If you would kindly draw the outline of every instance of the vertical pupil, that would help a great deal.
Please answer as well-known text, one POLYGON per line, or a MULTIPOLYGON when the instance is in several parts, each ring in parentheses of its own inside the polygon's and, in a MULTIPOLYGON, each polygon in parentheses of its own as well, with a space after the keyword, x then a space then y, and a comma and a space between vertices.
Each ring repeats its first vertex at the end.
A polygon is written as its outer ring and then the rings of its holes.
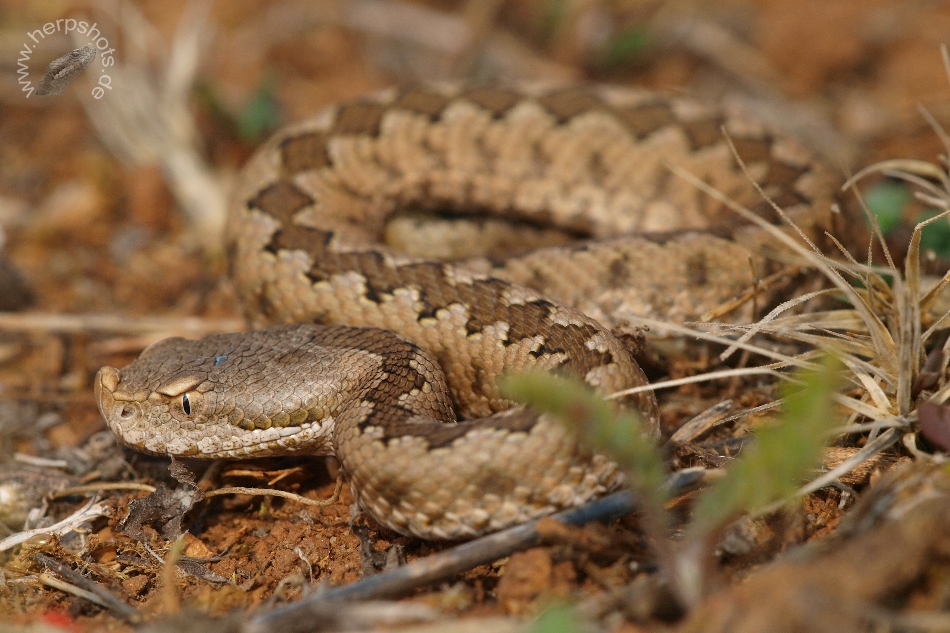
POLYGON ((189 396, 186 392, 182 397, 182 406, 184 411, 187 415, 191 415, 191 408, 189 396))

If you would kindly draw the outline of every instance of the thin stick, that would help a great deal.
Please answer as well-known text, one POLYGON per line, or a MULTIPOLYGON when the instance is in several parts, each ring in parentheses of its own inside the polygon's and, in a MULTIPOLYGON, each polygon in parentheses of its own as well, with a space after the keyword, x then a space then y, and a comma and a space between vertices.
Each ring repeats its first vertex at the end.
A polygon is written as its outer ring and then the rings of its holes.
POLYGON ((147 484, 135 482, 100 482, 66 488, 51 493, 50 497, 54 499, 72 495, 76 495, 109 490, 133 490, 151 493, 155 491, 155 487, 147 484))
MULTIPOLYGON (((538 520, 495 533, 348 585, 313 594, 294 603, 256 616, 248 623, 247 633, 260 633, 283 628, 291 623, 304 621, 327 603, 336 601, 381 599, 399 596, 419 587, 443 580, 479 565, 486 564, 538 544, 541 538, 537 528, 538 520)), ((639 505, 631 492, 625 491, 612 494, 575 509, 555 514, 551 518, 570 525, 581 525, 593 521, 607 521, 624 516, 636 510, 639 505)), ((702 483, 707 471, 687 470, 673 474, 666 481, 672 497, 702 483)))
POLYGON ((83 507, 61 521, 51 526, 22 531, 12 535, 0 541, 0 552, 5 551, 39 534, 62 534, 70 531, 79 525, 85 522, 101 516, 108 516, 109 510, 94 498, 88 501, 83 507))
POLYGON ((339 499, 343 483, 343 477, 341 476, 336 478, 336 483, 334 491, 330 497, 324 500, 315 500, 307 498, 297 494, 275 489, 254 488, 246 487, 227 487, 214 490, 205 493, 205 497, 218 496, 228 494, 241 494, 263 496, 271 496, 289 499, 302 504, 312 506, 327 506, 335 504, 339 499))
POLYGON ((646 391, 676 387, 688 384, 707 382, 723 378, 759 375, 768 375, 782 379, 789 379, 789 376, 770 368, 760 367, 756 368, 747 368, 723 370, 705 373, 694 376, 657 382, 612 393, 605 399, 614 399, 646 391))
POLYGON ((64 582, 46 574, 40 574, 40 581, 48 585, 84 598, 113 612, 118 616, 127 621, 134 624, 142 620, 138 611, 121 600, 99 584, 87 578, 55 559, 42 553, 33 554, 33 559, 62 577, 69 582, 64 582))

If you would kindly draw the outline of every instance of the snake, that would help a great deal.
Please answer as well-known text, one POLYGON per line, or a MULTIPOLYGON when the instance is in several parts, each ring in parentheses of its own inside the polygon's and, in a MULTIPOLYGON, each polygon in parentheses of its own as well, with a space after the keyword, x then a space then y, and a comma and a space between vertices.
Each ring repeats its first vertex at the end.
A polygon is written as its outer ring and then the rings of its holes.
MULTIPOLYGON (((816 240, 836 222, 838 176, 799 142, 727 107, 631 87, 585 86, 428 84, 387 90, 337 105, 282 129, 255 151, 236 180, 225 233, 230 276, 252 329, 246 332, 156 341, 125 368, 103 367, 95 378, 96 398, 103 417, 122 443, 145 453, 183 458, 244 458, 293 454, 336 457, 360 507, 381 525, 415 538, 456 540, 470 538, 583 504, 624 485, 625 473, 610 457, 585 448, 557 418, 518 405, 500 393, 499 377, 533 369, 574 376, 603 396, 648 384, 632 353, 629 334, 642 316, 678 323, 699 319, 713 307, 747 291, 782 258, 768 231, 736 221, 729 208, 674 173, 676 167, 774 222, 773 202, 816 240), (442 252, 452 242, 462 246, 462 255, 442 252)), ((617 407, 638 411, 650 437, 661 429, 657 402, 650 390, 616 399, 617 407)))

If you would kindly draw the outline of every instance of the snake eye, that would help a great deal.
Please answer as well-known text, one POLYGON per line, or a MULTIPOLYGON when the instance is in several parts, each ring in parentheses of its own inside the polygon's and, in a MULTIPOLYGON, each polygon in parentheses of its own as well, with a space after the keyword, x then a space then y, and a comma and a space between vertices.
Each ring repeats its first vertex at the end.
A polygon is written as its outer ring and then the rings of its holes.
POLYGON ((191 415, 191 404, 190 399, 188 393, 182 394, 182 406, 183 410, 186 415, 191 415))

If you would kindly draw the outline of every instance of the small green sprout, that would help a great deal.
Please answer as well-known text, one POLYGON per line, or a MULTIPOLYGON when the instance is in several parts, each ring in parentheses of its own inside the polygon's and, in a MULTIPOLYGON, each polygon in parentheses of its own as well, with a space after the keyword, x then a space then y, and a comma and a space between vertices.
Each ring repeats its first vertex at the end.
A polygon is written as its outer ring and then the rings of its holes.
POLYGON ((574 609, 569 606, 562 605, 553 607, 540 614, 538 618, 534 621, 529 629, 530 633, 577 633, 583 630, 581 623, 574 609))
POLYGON ((245 105, 238 115, 236 123, 239 135, 244 140, 250 141, 258 139, 270 132, 277 126, 279 117, 276 100, 277 81, 273 75, 268 75, 261 81, 252 97, 245 105))
MULTIPOLYGON (((906 207, 913 201, 913 193, 907 183, 890 180, 885 180, 872 187, 867 193, 865 199, 869 211, 875 216, 884 236, 892 236, 904 222, 903 218, 906 207)), ((950 222, 935 222, 922 229, 920 247, 924 251, 931 251, 944 258, 950 258, 950 222)), ((936 216, 941 212, 931 207, 919 212, 916 221, 921 222, 936 216)))

